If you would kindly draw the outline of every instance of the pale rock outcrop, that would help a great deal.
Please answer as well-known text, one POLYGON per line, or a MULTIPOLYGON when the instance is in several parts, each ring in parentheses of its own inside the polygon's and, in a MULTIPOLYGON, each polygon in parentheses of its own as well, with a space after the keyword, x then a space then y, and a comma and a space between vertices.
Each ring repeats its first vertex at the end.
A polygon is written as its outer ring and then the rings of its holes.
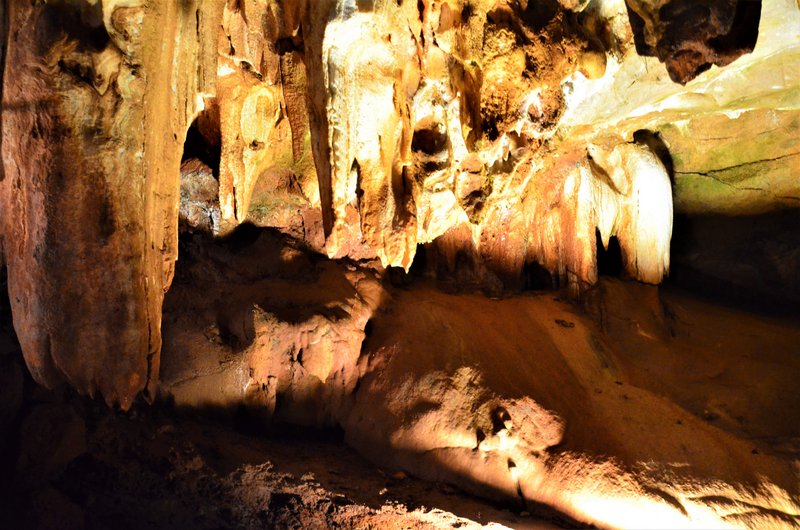
POLYGON ((615 146, 609 153, 604 153, 601 147, 590 145, 588 150, 592 161, 597 163, 597 172, 608 178, 600 185, 595 184, 595 198, 592 202, 596 207, 597 225, 603 245, 607 247, 611 236, 618 236, 626 268, 634 278, 647 283, 658 284, 669 271, 670 251, 670 239, 672 232, 673 213, 670 179, 663 164, 655 154, 646 146, 625 143, 615 146))
MULTIPOLYGON (((708 214, 735 216, 768 213, 797 207, 800 191, 795 174, 800 146, 796 130, 800 100, 797 96, 800 79, 797 68, 800 57, 800 11, 791 0, 764 0, 760 10, 757 41, 752 53, 745 54, 723 68, 713 66, 681 86, 669 81, 657 59, 639 56, 631 45, 607 55, 606 75, 594 80, 577 75, 564 82, 568 103, 560 124, 560 135, 576 142, 596 143, 608 133, 631 140, 639 131, 652 131, 668 155, 674 191, 676 213, 697 216, 708 214)), ((626 20, 626 7, 620 2, 606 1, 593 8, 620 34, 619 22, 626 20)))
POLYGON ((334 222, 328 242, 328 253, 335 256, 343 244, 338 240, 349 237, 363 237, 385 264, 410 267, 416 245, 415 215, 410 189, 413 185, 409 171, 411 143, 410 99, 416 91, 419 77, 415 36, 404 25, 397 29, 391 18, 379 12, 371 14, 353 13, 331 22, 326 27, 322 53, 326 67, 324 75, 327 98, 327 114, 334 222), (361 230, 351 234, 357 225, 361 230))
MULTIPOLYGON (((432 243, 434 253, 445 253, 440 262, 452 269, 456 260, 454 253, 469 254, 476 282, 518 286, 524 265, 535 262, 577 289, 596 280, 594 226, 582 226, 579 213, 600 208, 583 200, 602 200, 595 193, 578 200, 564 170, 562 181, 542 175, 550 166, 541 162, 556 132, 565 102, 559 82, 579 67, 566 54, 553 52, 559 46, 587 57, 579 66, 591 76, 602 76, 604 64, 558 5, 546 6, 479 3, 468 7, 459 2, 420 4, 418 10, 386 2, 368 10, 345 3, 330 12, 333 19, 322 36, 322 85, 309 84, 324 90, 326 137, 313 142, 320 182, 329 256, 345 255, 363 243, 387 266, 409 267, 420 243, 432 243), (518 76, 533 64, 537 77, 518 76)), ((668 243, 672 225, 662 220, 641 230, 657 228, 663 233, 644 235, 637 233, 638 208, 621 208, 615 231, 630 231, 628 273, 634 277, 657 283, 668 269, 668 243), (658 252, 660 261, 632 258, 658 252), (651 242, 657 249, 637 251, 651 242)), ((672 212, 670 187, 649 187, 663 196, 664 212, 672 212)), ((582 173, 587 189, 595 187, 591 171, 582 173)), ((631 174, 633 195, 638 196, 637 176, 631 174)))
POLYGON ((222 145, 220 175, 220 204, 223 219, 234 226, 247 218, 252 192, 259 177, 272 162, 274 153, 270 136, 280 117, 281 111, 279 90, 247 78, 248 74, 235 71, 219 79, 218 89, 222 145))
POLYGON ((226 3, 222 19, 222 30, 219 40, 219 60, 217 70, 217 88, 215 101, 219 105, 220 121, 221 153, 219 176, 220 184, 220 203, 222 218, 228 231, 247 218, 253 191, 259 178, 271 166, 282 147, 273 133, 283 114, 280 69, 274 41, 267 40, 272 36, 265 25, 270 15, 269 6, 262 2, 249 2, 241 3, 226 3))
POLYGON ((293 246, 284 246, 282 239, 271 232, 256 233, 254 242, 238 232, 231 237, 242 240, 219 247, 199 237, 185 244, 185 275, 177 279, 165 302, 165 348, 160 390, 180 407, 207 408, 225 410, 244 406, 258 417, 320 427, 336 425, 346 409, 360 377, 361 349, 368 322, 383 301, 384 293, 374 272, 311 257, 293 246))

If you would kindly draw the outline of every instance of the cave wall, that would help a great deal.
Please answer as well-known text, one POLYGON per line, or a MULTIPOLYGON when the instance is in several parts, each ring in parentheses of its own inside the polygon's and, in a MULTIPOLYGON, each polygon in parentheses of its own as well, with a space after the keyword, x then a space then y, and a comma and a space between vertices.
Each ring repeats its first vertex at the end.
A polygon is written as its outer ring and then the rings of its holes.
POLYGON ((696 11, 678 1, 512 2, 489 0, 474 2, 304 1, 86 2, 67 0, 45 4, 10 3, 3 95, 2 243, 17 328, 28 364, 38 380, 51 386, 64 378, 78 389, 127 407, 143 388, 151 396, 158 377, 161 307, 177 255, 179 191, 197 166, 184 146, 190 126, 218 148, 220 159, 201 171, 217 180, 218 199, 202 215, 219 216, 216 233, 227 234, 243 221, 279 228, 329 256, 381 262, 379 267, 410 267, 424 245, 429 274, 496 292, 526 287, 528 270, 543 270, 552 285, 567 285, 578 295, 597 281, 598 244, 619 243, 625 276, 656 284, 669 272, 673 209, 686 213, 764 213, 796 206, 797 105, 797 8, 791 1, 704 3, 696 11), (756 143, 713 134, 722 127, 736 129, 756 143), (695 26, 681 24, 690 14, 695 26))
POLYGON ((369 456, 436 479, 471 485, 477 493, 545 502, 587 522, 620 526, 649 521, 656 511, 673 523, 797 524, 797 479, 782 449, 752 435, 775 429, 781 418, 754 415, 738 389, 751 379, 776 378, 770 388, 751 395, 767 411, 794 395, 796 329, 739 315, 743 338, 729 332, 727 316, 679 297, 664 301, 655 288, 678 262, 704 284, 797 301, 796 237, 776 234, 796 219, 800 146, 800 11, 792 0, 697 2, 655 0, 533 1, 258 0, 116 1, 7 2, 3 81, 0 254, 7 267, 10 305, 26 362, 37 382, 53 387, 61 382, 127 410, 140 393, 151 399, 158 390, 183 407, 250 410, 262 418, 344 428, 348 442, 369 456), (457 289, 479 287, 492 296, 536 285, 567 286, 587 311, 554 298, 459 295, 391 288, 412 267, 457 289), (602 246, 619 250, 619 275, 641 282, 597 284, 602 246), (185 230, 182 274, 166 301, 164 374, 161 378, 162 306, 174 275, 179 229, 185 230), (686 379, 706 390, 708 395, 683 395, 686 379), (762 351, 764 333, 775 336, 774 351, 762 351), (676 351, 700 360, 691 366, 676 351))

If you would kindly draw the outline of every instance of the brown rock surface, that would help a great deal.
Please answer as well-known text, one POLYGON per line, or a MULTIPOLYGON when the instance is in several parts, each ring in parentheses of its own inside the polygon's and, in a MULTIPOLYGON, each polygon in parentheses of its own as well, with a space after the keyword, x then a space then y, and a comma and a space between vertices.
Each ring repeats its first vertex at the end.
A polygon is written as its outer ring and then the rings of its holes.
MULTIPOLYGON (((35 380, 51 388, 62 383, 127 410, 141 393, 151 400, 158 390, 184 409, 244 409, 266 419, 343 428, 350 443, 381 462, 521 503, 543 502, 590 524, 645 527, 655 518, 667 525, 798 525, 797 428, 798 324, 737 313, 638 283, 598 281, 605 258, 618 260, 617 275, 651 285, 661 283, 673 264, 673 212, 691 219, 677 261, 726 288, 750 288, 764 306, 796 300, 795 239, 784 235, 800 200, 796 161, 800 151, 800 12, 793 1, 574 0, 293 0, 58 0, 2 3, 4 19, 0 260, 8 269, 10 303, 22 353, 35 380), (181 243, 182 272, 165 300, 178 254, 179 221, 190 232, 181 243), (502 296, 545 285, 572 303, 546 295, 502 296), (774 235, 741 226, 776 219, 774 235), (452 294, 418 282, 424 275, 452 294), (737 219, 706 222, 709 214, 737 219)), ((81 421, 61 405, 36 405, 22 432, 34 451, 46 452, 49 426, 80 439, 81 421)), ((18 471, 40 484, 78 454, 54 445, 51 462, 22 453, 18 471)), ((18 415, 19 379, 12 351, 1 344, 5 425, 18 415)), ((45 488, 37 502, 70 508, 70 501, 45 488)), ((305 524, 334 524, 306 511, 305 524)), ((300 504, 292 492, 275 510, 300 504)))
POLYGON ((548 294, 493 301, 474 295, 453 296, 426 289, 393 292, 391 308, 372 319, 373 332, 365 344, 366 370, 344 425, 348 442, 375 460, 395 462, 411 472, 433 479, 468 485, 473 491, 546 503, 578 519, 607 527, 788 527, 798 524, 797 409, 784 404, 800 400, 795 383, 800 337, 795 323, 771 322, 712 307, 673 293, 661 300, 652 288, 617 282, 604 282, 595 294, 601 327, 548 294), (734 320, 739 331, 733 336, 728 327, 734 320))
POLYGON ((101 393, 109 403, 127 408, 143 389, 151 395, 158 380, 161 300, 171 280, 177 252, 178 189, 181 142, 196 107, 195 94, 213 86, 205 71, 214 64, 204 41, 213 36, 217 18, 210 6, 202 13, 192 4, 123 2, 28 4, 16 1, 9 6, 9 35, 3 96, 3 163, 6 170, 0 186, 3 244, 16 329, 28 366, 38 381, 51 386, 64 379, 83 393, 101 393))
POLYGON ((531 508, 542 502, 578 520, 606 527, 784 527, 798 523, 798 408, 786 404, 800 402, 796 384, 800 333, 797 321, 764 318, 711 305, 679 292, 605 278, 586 298, 586 309, 546 293, 491 300, 476 294, 447 294, 413 280, 400 289, 380 286, 363 271, 303 257, 292 245, 279 252, 280 242, 266 233, 235 249, 196 240, 188 254, 190 275, 180 272, 167 306, 162 391, 182 407, 246 408, 259 417, 312 425, 342 425, 347 442, 373 460, 429 479, 451 483, 479 495, 516 501, 531 508), (289 290, 301 305, 285 306, 289 290), (337 352, 338 366, 323 352, 337 352))
POLYGON ((165 349, 161 387, 180 407, 230 408, 245 405, 261 417, 315 426, 334 426, 340 419, 359 378, 360 350, 368 320, 380 305, 383 293, 374 272, 350 265, 327 261, 306 253, 297 244, 284 246, 282 238, 274 232, 262 231, 247 225, 239 228, 226 243, 216 244, 198 237, 183 247, 183 270, 165 303, 165 349))
POLYGON ((19 453, 16 465, 16 475, 20 480, 23 487, 29 488, 43 484, 57 477, 69 463, 86 451, 86 428, 83 420, 71 406, 59 403, 42 403, 34 406, 24 419, 20 431, 18 443, 19 453))
POLYGON ((726 0, 722 1, 694 0, 626 0, 637 50, 640 54, 656 56, 665 63, 672 80, 684 84, 713 65, 724 66, 754 49, 757 41, 762 0, 726 0))

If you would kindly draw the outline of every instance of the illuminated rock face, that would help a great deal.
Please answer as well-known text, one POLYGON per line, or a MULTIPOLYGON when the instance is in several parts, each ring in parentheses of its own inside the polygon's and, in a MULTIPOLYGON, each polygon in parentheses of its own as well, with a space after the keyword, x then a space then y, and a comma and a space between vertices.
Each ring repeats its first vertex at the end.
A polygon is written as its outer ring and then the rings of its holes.
POLYGON ((430 243, 444 270, 453 273, 458 255, 469 256, 477 283, 518 287, 525 264, 538 263, 563 283, 578 287, 595 283, 595 230, 602 221, 605 241, 613 234, 625 241, 626 270, 632 277, 657 284, 669 269, 669 240, 671 232, 671 192, 666 171, 646 147, 622 148, 623 138, 617 139, 616 164, 625 166, 621 189, 588 167, 587 144, 564 144, 555 137, 565 105, 562 83, 579 69, 591 77, 602 76, 605 60, 576 16, 554 4, 444 2, 414 5, 385 3, 369 11, 344 3, 330 7, 322 41, 322 79, 309 78, 309 91, 325 93, 322 130, 312 129, 329 256, 349 255, 349 249, 366 246, 386 266, 410 267, 418 245, 430 243), (663 214, 640 221, 647 200, 658 205, 663 214), (554 148, 564 150, 556 161, 546 155, 554 148))
POLYGON ((197 92, 214 89, 213 56, 208 41, 220 15, 212 9, 201 13, 187 3, 97 2, 8 3, 9 36, 3 87, 3 179, 0 183, 3 246, 16 329, 29 367, 37 380, 49 386, 63 379, 83 393, 103 395, 107 401, 127 408, 142 389, 152 395, 158 380, 162 294, 170 284, 177 251, 178 184, 181 147, 187 124, 197 111, 197 92))
POLYGON ((185 243, 175 283, 166 298, 161 391, 179 407, 220 410, 247 409, 256 417, 315 426, 340 426, 349 445, 382 465, 529 508, 542 502, 579 520, 605 527, 642 528, 786 528, 799 522, 800 495, 795 458, 800 425, 798 409, 784 404, 800 402, 796 378, 800 365, 800 329, 794 324, 736 312, 653 286, 604 278, 585 300, 586 312, 551 293, 491 299, 478 293, 447 294, 429 285, 386 286, 371 270, 307 254, 296 246, 287 246, 275 232, 262 232, 255 240, 233 246, 195 238, 185 243))
MULTIPOLYGON (((610 374, 595 385, 597 369, 610 370, 602 345, 541 344, 528 356, 500 337, 482 350, 461 346, 481 320, 462 321, 440 350, 463 352, 460 365, 406 336, 399 316, 367 350, 361 350, 370 320, 388 296, 377 280, 387 267, 410 268, 424 248, 428 276, 494 293, 528 287, 534 270, 548 286, 567 286, 579 297, 598 281, 598 245, 619 244, 623 276, 656 285, 669 273, 673 213, 740 215, 774 212, 798 206, 800 11, 793 0, 694 2, 679 0, 440 0, 188 0, 62 0, 45 3, 10 2, 3 88, 0 234, 16 327, 28 365, 37 380, 50 387, 64 380, 77 389, 127 409, 141 392, 152 398, 159 381, 162 303, 173 276, 179 221, 189 230, 228 236, 243 222, 277 229, 318 253, 371 265, 371 272, 338 263, 313 268, 281 286, 209 290, 235 308, 195 307, 209 323, 235 338, 237 358, 220 371, 216 335, 169 336, 171 352, 210 352, 209 357, 187 356, 214 375, 210 383, 186 375, 179 360, 162 389, 188 404, 255 406, 270 416, 315 425, 345 424, 350 442, 384 461, 398 458, 415 470, 457 481, 459 473, 504 495, 548 502, 582 519, 603 524, 639 524, 604 512, 609 496, 623 507, 636 495, 674 498, 688 512, 698 491, 626 467, 670 451, 671 430, 641 441, 618 421, 611 398, 599 399, 592 415, 575 408, 598 390, 627 401, 610 374), (529 358, 544 358, 542 373, 509 388, 503 374, 536 372, 529 358), (587 461, 594 449, 621 459, 622 465, 587 461), (619 473, 621 484, 593 497, 591 483, 612 484, 619 473), (507 350, 496 365, 487 362, 498 343, 507 350), (574 361, 569 371, 553 368, 574 361)), ((713 439, 713 462, 725 461, 726 504, 760 504, 765 519, 790 482, 784 461, 760 460, 742 476, 733 471, 748 450, 740 440, 718 439, 694 419, 693 432, 713 439), (753 486, 760 471, 774 477, 777 485, 753 486)), ((221 265, 220 282, 258 281, 252 271, 291 276, 303 253, 274 249, 286 269, 252 260, 221 265)), ((655 412, 675 412, 652 391, 633 415, 642 427, 655 412)), ((796 522, 797 505, 789 498, 774 516, 796 522)), ((702 453, 688 455, 703 476, 716 476, 702 453)), ((458 314, 427 308, 444 328, 458 314)), ((423 320, 413 327, 424 337, 437 335, 423 320)), ((414 301, 402 296, 401 305, 414 314, 414 301)), ((576 331, 591 333, 586 321, 576 331)))
POLYGON ((423 288, 395 292, 391 310, 375 315, 371 337, 364 343, 364 374, 352 408, 343 423, 348 443, 373 459, 410 470, 429 479, 454 483, 478 493, 525 503, 532 500, 553 506, 583 522, 614 528, 791 528, 800 521, 800 495, 795 458, 756 444, 755 432, 774 420, 754 417, 762 399, 773 402, 765 410, 783 410, 779 402, 798 399, 792 376, 798 368, 798 328, 789 325, 776 332, 774 342, 757 329, 765 323, 756 317, 736 319, 739 333, 731 334, 725 311, 678 296, 659 295, 655 287, 608 280, 596 290, 593 302, 607 328, 603 331, 568 304, 548 296, 491 300, 474 294, 451 295, 423 288), (790 351, 780 362, 788 376, 767 375, 772 369, 745 361, 742 354, 755 344, 773 361, 790 351), (759 396, 749 392, 740 402, 734 395, 755 378, 772 389, 759 396), (725 381, 712 381, 704 371, 712 364, 725 381), (681 313, 671 324, 668 310, 681 313), (751 346, 743 337, 759 337, 751 346), (742 381, 724 391, 733 378, 742 381))

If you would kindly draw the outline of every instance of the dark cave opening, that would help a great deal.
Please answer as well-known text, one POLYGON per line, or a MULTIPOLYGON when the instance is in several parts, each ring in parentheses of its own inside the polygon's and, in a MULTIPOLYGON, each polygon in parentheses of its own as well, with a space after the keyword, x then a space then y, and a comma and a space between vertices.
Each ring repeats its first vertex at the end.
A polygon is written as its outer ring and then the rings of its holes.
POLYGON ((426 276, 428 269, 428 261, 427 252, 424 244, 418 244, 414 258, 407 273, 402 267, 387 267, 387 274, 390 284, 396 287, 408 287, 416 280, 418 280, 426 276))
POLYGON ((184 149, 181 161, 183 163, 193 159, 198 160, 210 168, 214 177, 219 180, 219 171, 221 160, 221 140, 219 106, 214 100, 206 101, 207 108, 198 115, 189 128, 184 145, 184 149))
POLYGON ((425 275, 427 268, 427 255, 425 245, 418 243, 415 256, 409 269, 409 272, 412 276, 421 277, 425 275))
POLYGON ((603 245, 602 237, 598 229, 596 231, 596 248, 597 270, 598 276, 604 276, 621 277, 623 270, 623 264, 622 253, 618 238, 615 236, 610 236, 607 248, 603 245))
POLYGON ((222 223, 219 199, 219 185, 221 158, 221 136, 219 106, 215 99, 206 99, 205 109, 199 113, 187 131, 180 167, 181 195, 179 222, 180 232, 206 232, 216 235, 220 233, 222 223))
POLYGON ((536 32, 540 32, 558 15, 559 11, 562 7, 559 3, 553 0, 545 0, 547 1, 528 2, 527 6, 522 14, 523 21, 536 32))
POLYGON ((720 53, 749 53, 754 49, 757 42, 761 16, 762 4, 761 0, 741 0, 737 3, 732 25, 729 32, 714 38, 710 42, 712 47, 720 53))
POLYGON ((447 148, 448 138, 444 131, 438 126, 427 128, 418 128, 414 133, 412 139, 412 151, 421 152, 430 155, 434 155, 442 151, 447 148))
POLYGON ((524 264, 522 272, 522 284, 523 290, 540 291, 557 289, 559 286, 557 275, 554 275, 539 263, 535 261, 531 261, 524 264))
POLYGON ((788 210, 747 216, 705 215, 695 216, 675 215, 671 246, 671 272, 665 284, 689 291, 714 302, 767 314, 800 314, 800 234, 794 227, 800 226, 800 210, 788 210))

